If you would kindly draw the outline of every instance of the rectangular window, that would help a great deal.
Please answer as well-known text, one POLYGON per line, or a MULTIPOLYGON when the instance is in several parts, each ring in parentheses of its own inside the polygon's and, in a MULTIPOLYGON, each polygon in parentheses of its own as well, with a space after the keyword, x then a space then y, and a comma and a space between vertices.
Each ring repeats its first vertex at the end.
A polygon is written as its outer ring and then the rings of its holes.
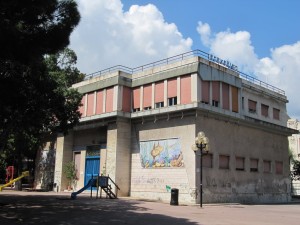
POLYGON ((263 161, 264 167, 264 173, 271 173, 271 161, 267 160, 265 160, 263 161))
POLYGON ((276 161, 275 164, 275 170, 276 174, 283 174, 283 162, 281 161, 276 161))
POLYGON ((269 106, 264 104, 261 104, 261 115, 265 117, 268 117, 268 114, 269 106))
POLYGON ((180 94, 181 104, 187 104, 191 103, 191 76, 189 75, 185 76, 181 76, 180 79, 180 94))
POLYGON ((140 87, 137 87, 133 89, 133 110, 134 112, 139 111, 140 111, 140 87))
POLYGON ((244 97, 242 97, 242 108, 244 111, 244 97))
POLYGON ((275 108, 273 108, 273 119, 279 120, 280 118, 280 110, 275 108))
POLYGON ((216 102, 219 102, 220 100, 220 82, 218 81, 212 81, 212 100, 216 102))
POLYGON ((219 102, 214 100, 213 99, 212 104, 214 107, 219 107, 219 102))
POLYGON ((229 104, 229 85, 225 83, 222 83, 222 97, 223 109, 229 110, 230 109, 229 104))
POLYGON ((155 93, 154 91, 155 95, 155 103, 162 102, 164 101, 164 81, 160 81, 160 82, 155 83, 155 93))
POLYGON ((202 97, 201 102, 207 104, 209 104, 209 100, 210 86, 210 82, 208 81, 202 81, 201 83, 202 93, 202 97))
POLYGON ((168 98, 177 97, 177 78, 171 78, 173 79, 168 79, 167 82, 167 96, 168 98))
POLYGON ((155 103, 155 108, 160 108, 164 107, 164 102, 157 102, 159 103, 155 103))
POLYGON ((226 155, 219 155, 219 168, 222 169, 229 169, 229 165, 230 157, 226 155))
POLYGON ((248 109, 249 113, 256 113, 256 108, 257 102, 249 99, 248 102, 248 109))
POLYGON ((245 158, 243 157, 236 157, 236 170, 240 171, 244 171, 245 169, 245 158))
POLYGON ((212 168, 212 163, 213 155, 211 154, 203 154, 202 157, 203 167, 208 168, 212 168))
POLYGON ((177 104, 177 97, 171 97, 173 98, 168 98, 168 106, 178 105, 177 104))
POLYGON ((151 106, 147 106, 149 107, 144 107, 144 110, 151 110, 151 106))
POLYGON ((232 99, 232 111, 238 113, 239 111, 238 96, 238 88, 236 87, 231 87, 232 99))
POLYGON ((251 158, 250 161, 250 172, 258 172, 258 159, 255 159, 251 158))
POLYGON ((144 109, 150 107, 151 107, 152 103, 152 84, 147 84, 149 85, 145 85, 143 88, 143 107, 144 109))

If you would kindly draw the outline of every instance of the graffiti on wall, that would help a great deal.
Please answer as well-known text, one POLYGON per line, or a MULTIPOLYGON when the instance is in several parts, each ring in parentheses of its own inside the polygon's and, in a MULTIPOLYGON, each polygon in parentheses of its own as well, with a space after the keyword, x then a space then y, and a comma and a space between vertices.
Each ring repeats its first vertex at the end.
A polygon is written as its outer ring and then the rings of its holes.
POLYGON ((174 138, 172 139, 157 140, 145 141, 141 141, 140 144, 140 150, 141 164, 143 168, 152 168, 175 167, 182 167, 184 166, 183 157, 181 150, 180 138, 174 138))

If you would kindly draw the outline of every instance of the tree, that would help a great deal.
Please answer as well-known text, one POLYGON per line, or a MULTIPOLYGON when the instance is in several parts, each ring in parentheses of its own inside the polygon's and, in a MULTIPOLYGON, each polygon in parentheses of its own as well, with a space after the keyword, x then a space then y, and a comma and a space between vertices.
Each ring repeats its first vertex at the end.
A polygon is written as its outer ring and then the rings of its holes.
POLYGON ((66 133, 74 126, 78 123, 80 116, 78 109, 81 99, 81 94, 69 87, 73 80, 80 79, 79 72, 73 65, 76 60, 76 55, 69 51, 73 58, 63 70, 59 65, 56 69, 49 66, 46 55, 57 54, 65 48, 69 43, 69 37, 72 31, 79 21, 80 17, 76 2, 72 0, 1 0, 0 5, 0 86, 0 153, 14 151, 17 155, 20 163, 22 155, 41 144, 45 134, 60 132, 66 133))
POLYGON ((292 161, 292 165, 291 176, 292 180, 300 180, 300 161, 296 160, 294 160, 292 161))

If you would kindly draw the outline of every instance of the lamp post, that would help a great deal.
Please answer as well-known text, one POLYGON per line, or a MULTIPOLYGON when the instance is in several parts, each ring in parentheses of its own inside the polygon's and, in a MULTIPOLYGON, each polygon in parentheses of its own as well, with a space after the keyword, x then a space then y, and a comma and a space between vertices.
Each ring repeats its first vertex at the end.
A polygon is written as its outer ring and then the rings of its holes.
POLYGON ((202 209, 202 178, 203 174, 202 165, 203 163, 202 159, 203 151, 205 151, 205 153, 208 153, 209 149, 209 139, 206 137, 204 132, 199 132, 196 138, 195 139, 195 144, 192 145, 192 149, 197 157, 197 155, 200 155, 200 206, 202 209), (199 152, 199 154, 196 153, 199 152))

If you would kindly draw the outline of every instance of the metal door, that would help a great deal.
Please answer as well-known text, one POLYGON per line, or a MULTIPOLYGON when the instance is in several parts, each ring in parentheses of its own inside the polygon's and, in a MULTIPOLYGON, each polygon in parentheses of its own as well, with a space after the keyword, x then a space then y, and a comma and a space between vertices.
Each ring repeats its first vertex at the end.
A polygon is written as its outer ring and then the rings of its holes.
POLYGON ((95 178, 99 175, 100 163, 100 156, 88 156, 90 157, 86 157, 85 174, 85 185, 87 184, 89 180, 93 177, 95 178))

